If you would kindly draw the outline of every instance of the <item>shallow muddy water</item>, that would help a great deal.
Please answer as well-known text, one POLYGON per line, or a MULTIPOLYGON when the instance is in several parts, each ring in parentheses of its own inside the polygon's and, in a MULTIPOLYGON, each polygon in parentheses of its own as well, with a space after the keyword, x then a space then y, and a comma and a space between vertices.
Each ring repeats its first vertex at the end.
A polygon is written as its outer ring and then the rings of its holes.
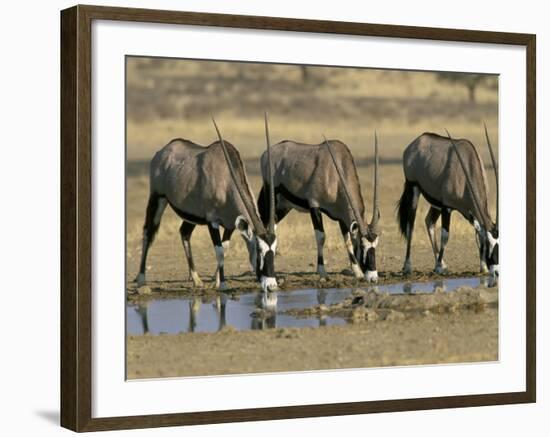
MULTIPOLYGON (((318 315, 310 317, 298 317, 288 314, 288 310, 297 310, 322 305, 329 305, 337 303, 351 296, 353 289, 308 289, 266 294, 259 292, 249 293, 233 296, 221 293, 215 296, 189 296, 170 299, 152 299, 138 304, 128 302, 126 311, 127 335, 137 335, 148 333, 153 335, 192 332, 216 332, 228 325, 237 330, 243 330, 290 327, 314 327, 330 325, 342 325, 349 322, 344 318, 325 315, 318 315)), ((363 289, 374 289, 381 293, 400 294, 429 293, 440 287, 443 291, 451 292, 459 287, 476 287, 480 285, 488 285, 486 278, 472 277, 474 278, 458 278, 425 282, 410 282, 367 287, 363 289)))

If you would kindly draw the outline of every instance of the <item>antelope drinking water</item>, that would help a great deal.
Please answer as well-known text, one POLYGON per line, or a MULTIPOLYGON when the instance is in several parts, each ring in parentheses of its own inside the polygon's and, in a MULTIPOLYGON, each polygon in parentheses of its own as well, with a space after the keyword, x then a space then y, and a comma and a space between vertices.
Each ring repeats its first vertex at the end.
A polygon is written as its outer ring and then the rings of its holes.
POLYGON ((215 275, 216 287, 222 289, 226 288, 224 272, 224 251, 234 230, 238 229, 247 245, 251 264, 264 291, 276 290, 277 286, 274 268, 274 259, 277 242, 273 221, 269 221, 266 227, 260 218, 246 174, 244 165, 236 148, 231 144, 223 140, 216 124, 213 120, 218 137, 217 141, 205 147, 183 139, 175 139, 155 154, 150 165, 150 193, 143 232, 143 242, 140 269, 136 281, 140 285, 145 283, 145 277, 147 253, 159 228, 163 213, 168 203, 182 220, 180 231, 181 238, 188 263, 190 276, 196 287, 202 286, 202 282, 195 268, 191 248, 191 235, 196 225, 207 225, 216 254, 217 268, 215 275), (220 236, 219 226, 224 228, 223 245, 220 236))
POLYGON ((499 275, 498 192, 498 169, 487 131, 485 126, 486 141, 490 152, 496 181, 496 222, 492 221, 489 211, 487 182, 483 163, 474 145, 466 139, 451 139, 450 134, 446 137, 431 133, 423 133, 405 149, 403 156, 403 167, 406 180, 403 193, 398 205, 398 221, 402 235, 407 239, 406 257, 403 272, 407 274, 412 272, 411 255, 411 243, 418 200, 421 193, 431 206, 425 220, 435 260, 435 272, 440 273, 446 271, 447 267, 443 259, 445 248, 449 239, 451 213, 455 210, 461 213, 474 227, 480 258, 480 271, 485 272, 489 271, 494 278, 499 275), (435 231, 435 225, 440 216, 442 220, 440 246, 438 247, 435 231))

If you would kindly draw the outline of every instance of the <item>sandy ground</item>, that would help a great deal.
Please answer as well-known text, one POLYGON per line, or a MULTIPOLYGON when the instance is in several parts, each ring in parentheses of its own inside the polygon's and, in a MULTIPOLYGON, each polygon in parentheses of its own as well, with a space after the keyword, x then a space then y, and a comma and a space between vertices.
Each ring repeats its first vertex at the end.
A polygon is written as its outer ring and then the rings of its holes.
POLYGON ((498 360, 498 310, 488 309, 482 312, 468 311, 434 316, 429 314, 407 319, 396 317, 385 320, 319 328, 277 329, 258 331, 235 331, 227 328, 218 333, 204 333, 154 336, 146 335, 128 337, 127 374, 130 379, 139 378, 269 372, 374 367, 382 366, 489 361, 498 360))
POLYGON ((394 295, 356 290, 353 296, 337 304, 287 311, 298 317, 340 316, 350 323, 344 326, 324 326, 320 328, 284 328, 255 331, 238 331, 228 325, 218 332, 152 336, 148 334, 128 337, 127 374, 129 379, 178 376, 218 375, 223 374, 377 367, 383 366, 490 361, 498 360, 498 288, 473 288, 463 287, 451 293, 439 292, 415 295, 394 295))

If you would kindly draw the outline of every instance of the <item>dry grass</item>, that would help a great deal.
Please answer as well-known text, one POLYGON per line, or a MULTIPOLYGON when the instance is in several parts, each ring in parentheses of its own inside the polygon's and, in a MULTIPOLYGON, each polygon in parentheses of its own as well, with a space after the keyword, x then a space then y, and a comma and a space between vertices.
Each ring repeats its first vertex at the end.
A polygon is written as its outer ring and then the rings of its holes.
POLYGON ((215 115, 226 138, 236 144, 246 158, 257 158, 264 149, 263 112, 269 111, 273 142, 289 139, 315 143, 320 141, 322 133, 347 143, 356 157, 369 156, 374 128, 380 133, 385 156, 397 158, 405 146, 423 131, 443 132, 446 127, 455 135, 469 138, 478 144, 482 144, 482 122, 486 121, 496 143, 498 106, 498 93, 496 89, 479 87, 476 103, 469 102, 466 87, 439 81, 435 73, 317 67, 308 69, 310 77, 306 83, 301 79, 300 69, 295 66, 166 60, 130 58, 128 62, 127 106, 127 143, 129 159, 150 159, 153 153, 174 137, 185 137, 202 144, 208 144, 216 139, 209 116, 215 115))

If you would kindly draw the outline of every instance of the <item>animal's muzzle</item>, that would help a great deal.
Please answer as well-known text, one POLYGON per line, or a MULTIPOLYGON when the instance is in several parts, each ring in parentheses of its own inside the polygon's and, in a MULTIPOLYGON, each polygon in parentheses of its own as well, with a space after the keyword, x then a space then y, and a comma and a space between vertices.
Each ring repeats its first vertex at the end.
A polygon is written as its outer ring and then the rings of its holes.
POLYGON ((266 292, 274 291, 278 290, 278 285, 275 277, 270 277, 262 276, 260 280, 261 287, 263 291, 263 292, 268 293, 266 292))
POLYGON ((265 253, 263 267, 261 272, 263 276, 270 277, 274 277, 275 275, 274 262, 274 252, 271 250, 269 250, 265 253))
POLYGON ((372 271, 368 270, 365 273, 365 279, 370 283, 377 283, 378 281, 378 274, 376 270, 372 271))
POLYGON ((367 251, 366 261, 366 265, 367 271, 374 272, 376 272, 377 268, 376 267, 376 261, 375 248, 370 247, 367 251))
POLYGON ((274 260, 274 253, 272 250, 268 250, 264 255, 263 266, 259 276, 262 289, 265 292, 271 291, 275 291, 279 288, 275 277, 274 260))

